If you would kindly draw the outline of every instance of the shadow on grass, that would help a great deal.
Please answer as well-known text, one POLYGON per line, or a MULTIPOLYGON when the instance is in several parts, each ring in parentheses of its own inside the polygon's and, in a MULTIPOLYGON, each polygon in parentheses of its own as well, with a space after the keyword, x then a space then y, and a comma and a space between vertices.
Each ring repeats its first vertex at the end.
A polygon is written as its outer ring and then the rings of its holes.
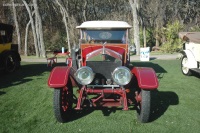
POLYGON ((94 111, 94 108, 84 108, 81 110, 77 110, 73 109, 69 118, 68 121, 65 122, 65 123, 74 121, 82 118, 83 117, 88 115, 94 111))
MULTIPOLYGON (((177 94, 173 92, 168 91, 164 92, 156 90, 154 91, 152 91, 151 96, 152 99, 151 102, 152 103, 151 108, 150 121, 148 122, 152 122, 158 119, 166 112, 169 107, 170 106, 174 105, 178 105, 179 103, 179 99, 177 94)), ((73 110, 71 116, 67 122, 75 121, 76 120, 84 117, 88 115, 94 111, 97 110, 101 110, 104 116, 110 116, 110 114, 115 113, 116 113, 117 110, 123 111, 123 107, 104 107, 98 106, 100 107, 83 107, 83 109, 79 111, 75 110, 73 110)), ((135 111, 136 114, 137 112, 137 108, 135 105, 137 104, 129 106, 129 110, 131 110, 135 111)))
POLYGON ((74 121, 82 118, 88 115, 94 111, 101 110, 104 116, 110 116, 111 113, 115 113, 117 110, 121 110, 122 112, 122 108, 118 107, 120 108, 113 107, 107 108, 109 107, 86 107, 81 110, 74 110, 76 109, 72 110, 71 114, 72 113, 69 118, 68 121, 65 122, 65 123, 74 121))
POLYGON ((71 113, 72 113, 69 118, 68 121, 65 122, 65 123, 77 120, 82 118, 88 115, 94 111, 100 110, 101 112, 102 110, 103 115, 106 116, 110 116, 111 113, 115 113, 117 110, 121 110, 121 112, 123 108, 121 107, 101 107, 103 106, 91 107, 90 108, 89 103, 84 104, 87 105, 81 109, 83 110, 77 110, 73 109, 71 113))
POLYGON ((2 91, 1 92, 0 90, 0 95, 2 95, 6 93, 2 91))
POLYGON ((154 69, 156 73, 167 73, 167 72, 164 68, 157 64, 150 62, 131 62, 131 64, 135 67, 150 67, 154 69))
POLYGON ((118 109, 120 108, 113 107, 111 108, 102 108, 102 112, 104 116, 108 116, 112 113, 115 113, 117 109, 118 110, 122 110, 122 108, 118 109))
POLYGON ((149 67, 154 69, 157 74, 157 77, 159 81, 163 78, 165 73, 167 73, 167 72, 164 68, 157 64, 150 62, 132 62, 130 63, 134 66, 132 67, 149 67))
POLYGON ((157 91, 152 91, 152 95, 151 93, 152 99, 151 114, 150 121, 154 121, 161 117, 167 110, 169 106, 174 105, 178 105, 179 103, 179 99, 177 94, 173 92, 164 92, 156 90, 157 91))
POLYGON ((192 76, 194 76, 200 79, 200 73, 192 71, 192 76))
POLYGON ((154 57, 150 57, 150 60, 156 60, 158 58, 154 57))
MULTIPOLYGON (((39 76, 44 76, 42 75, 46 72, 50 72, 55 66, 51 67, 47 67, 46 63, 23 63, 19 69, 12 73, 5 74, 5 73, 1 71, 0 74, 0 82, 1 80, 0 86, 0 90, 4 88, 5 88, 18 85, 21 84, 23 84, 31 81, 34 80, 33 76, 38 76, 39 79, 39 76)), ((65 65, 64 63, 60 64, 59 63, 55 65, 57 66, 61 66, 65 65)))

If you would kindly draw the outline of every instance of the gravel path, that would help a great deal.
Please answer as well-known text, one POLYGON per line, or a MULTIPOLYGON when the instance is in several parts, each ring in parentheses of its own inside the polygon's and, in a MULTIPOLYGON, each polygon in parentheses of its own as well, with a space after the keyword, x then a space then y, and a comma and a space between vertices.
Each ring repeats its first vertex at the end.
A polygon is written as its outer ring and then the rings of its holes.
MULTIPOLYGON (((169 54, 155 55, 150 55, 150 60, 158 60, 156 59, 161 60, 166 60, 177 59, 179 54, 177 53, 173 54, 169 54)), ((22 57, 22 62, 47 62, 46 58, 37 58, 31 57, 33 58, 26 57, 22 57)), ((138 60, 140 60, 140 56, 134 55, 133 54, 130 58, 131 61, 138 60)), ((67 60, 64 58, 58 58, 57 60, 58 64, 60 62, 64 62, 67 60)))

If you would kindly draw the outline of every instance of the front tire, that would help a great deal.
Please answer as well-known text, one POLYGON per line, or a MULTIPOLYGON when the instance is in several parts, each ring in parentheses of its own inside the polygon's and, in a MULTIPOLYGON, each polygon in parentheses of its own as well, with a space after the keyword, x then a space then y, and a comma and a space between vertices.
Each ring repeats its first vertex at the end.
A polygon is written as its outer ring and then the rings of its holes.
MULTIPOLYGON (((66 88, 65 87, 57 89, 58 88, 54 89, 54 94, 53 103, 54 113, 57 120, 59 122, 63 123, 68 121, 70 117, 71 111, 72 113, 73 97, 73 92, 71 82, 69 83, 68 84, 66 88)), ((68 83, 70 80, 69 78, 68 83)))
POLYGON ((14 54, 10 52, 11 53, 7 53, 5 56, 4 60, 4 64, 5 72, 7 73, 11 73, 15 71, 17 67, 18 62, 16 57, 15 54, 14 54))
POLYGON ((151 91, 147 90, 141 90, 140 94, 141 96, 141 101, 139 102, 138 103, 137 113, 138 119, 140 122, 145 123, 149 122, 150 118, 151 101, 151 91))
POLYGON ((191 70, 187 67, 188 61, 188 59, 186 55, 183 55, 181 62, 181 69, 183 74, 187 76, 191 76, 192 74, 191 70))

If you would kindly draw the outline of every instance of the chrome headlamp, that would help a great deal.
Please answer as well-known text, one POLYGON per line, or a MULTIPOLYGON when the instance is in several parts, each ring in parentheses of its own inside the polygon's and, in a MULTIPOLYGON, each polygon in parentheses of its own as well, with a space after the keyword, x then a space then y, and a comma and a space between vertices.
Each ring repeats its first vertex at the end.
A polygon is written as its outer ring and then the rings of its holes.
POLYGON ((76 71, 75 75, 76 81, 81 84, 83 85, 87 85, 91 83, 92 82, 94 78, 94 74, 91 68, 86 66, 80 68, 76 71))
POLYGON ((121 67, 118 67, 114 70, 112 74, 112 79, 113 77, 114 82, 120 85, 125 85, 129 83, 132 77, 132 74, 128 68, 123 66, 119 66, 121 67))

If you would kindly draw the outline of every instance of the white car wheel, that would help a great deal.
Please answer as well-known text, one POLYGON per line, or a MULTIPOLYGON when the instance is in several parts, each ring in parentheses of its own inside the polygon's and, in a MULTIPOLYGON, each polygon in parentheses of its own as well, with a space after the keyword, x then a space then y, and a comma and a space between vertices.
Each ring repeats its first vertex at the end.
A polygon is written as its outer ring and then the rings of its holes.
POLYGON ((190 75, 192 74, 190 69, 189 69, 187 65, 188 63, 188 59, 186 55, 184 55, 182 59, 181 64, 182 73, 185 75, 191 76, 190 75))

